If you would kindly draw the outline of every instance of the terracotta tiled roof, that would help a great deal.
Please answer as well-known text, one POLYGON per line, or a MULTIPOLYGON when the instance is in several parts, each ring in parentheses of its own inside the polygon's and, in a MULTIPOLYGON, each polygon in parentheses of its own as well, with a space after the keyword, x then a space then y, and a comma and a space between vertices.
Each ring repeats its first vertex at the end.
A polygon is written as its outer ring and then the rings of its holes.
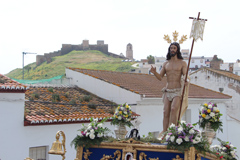
MULTIPOLYGON (((100 120, 104 118, 109 117, 109 121, 113 115, 113 105, 117 106, 111 102, 104 99, 98 97, 82 89, 74 87, 31 87, 26 91, 25 96, 26 100, 31 100, 25 102, 25 125, 57 124, 61 123, 76 123, 89 122, 91 117, 100 119, 100 120), (55 97, 55 100, 52 98, 55 97)), ((135 112, 133 117, 139 116, 135 112)))
POLYGON ((8 92, 23 93, 26 91, 27 87, 28 86, 23 85, 18 82, 13 80, 8 77, 1 74, 0 75, 0 93, 3 92, 8 92))
MULTIPOLYGON (((166 77, 164 77, 162 81, 156 80, 158 79, 154 77, 156 76, 146 74, 130 73, 117 72, 100 70, 95 70, 76 68, 68 68, 70 69, 93 77, 104 81, 115 85, 138 94, 145 95, 145 97, 162 97, 162 94, 161 89, 166 86, 166 77)), ((210 98, 223 99, 228 99, 232 97, 230 96, 225 94, 201 87, 196 85, 190 84, 189 91, 189 98, 207 98, 212 99, 210 98)))
POLYGON ((239 76, 228 71, 222 70, 218 70, 210 68, 205 67, 205 68, 198 69, 198 70, 190 74, 193 74, 200 71, 205 69, 206 70, 213 72, 217 74, 231 78, 235 80, 240 81, 240 76, 239 76))

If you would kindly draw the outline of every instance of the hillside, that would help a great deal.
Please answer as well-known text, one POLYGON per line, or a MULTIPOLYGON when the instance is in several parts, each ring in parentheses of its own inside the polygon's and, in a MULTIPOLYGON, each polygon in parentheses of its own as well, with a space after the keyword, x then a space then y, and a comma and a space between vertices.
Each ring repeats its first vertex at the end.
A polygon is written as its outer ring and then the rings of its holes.
MULTIPOLYGON (((52 58, 52 62, 47 64, 46 62, 45 62, 38 66, 37 67, 35 62, 28 65, 24 67, 24 79, 32 80, 47 79, 60 75, 64 75, 65 73, 65 68, 68 67, 83 68, 88 69, 107 70, 123 72, 127 72, 131 70, 133 62, 122 62, 122 59, 118 58, 114 58, 103 53, 99 51, 93 50, 90 50, 86 51, 73 51, 65 55, 52 58)), ((22 79, 22 69, 17 68, 8 73, 6 76, 17 79, 22 79)))

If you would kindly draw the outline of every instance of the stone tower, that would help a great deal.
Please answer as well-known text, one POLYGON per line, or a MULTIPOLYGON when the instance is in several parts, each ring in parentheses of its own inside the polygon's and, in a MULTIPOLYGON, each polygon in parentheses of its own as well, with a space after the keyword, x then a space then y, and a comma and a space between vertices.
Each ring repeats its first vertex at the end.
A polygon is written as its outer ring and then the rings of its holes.
POLYGON ((128 60, 133 60, 133 55, 132 44, 129 43, 127 46, 126 54, 126 58, 130 59, 128 60))
POLYGON ((220 68, 220 64, 223 64, 223 60, 219 59, 218 59, 217 55, 214 55, 214 56, 211 62, 210 63, 210 68, 217 69, 219 70, 220 68))

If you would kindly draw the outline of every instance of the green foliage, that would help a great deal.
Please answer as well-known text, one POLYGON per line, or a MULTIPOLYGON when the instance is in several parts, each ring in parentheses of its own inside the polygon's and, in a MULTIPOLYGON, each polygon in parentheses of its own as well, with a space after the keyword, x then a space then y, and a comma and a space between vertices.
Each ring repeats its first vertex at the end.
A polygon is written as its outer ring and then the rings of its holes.
POLYGON ((150 131, 148 134, 148 136, 143 135, 143 137, 141 139, 142 142, 151 143, 160 143, 162 142, 155 137, 154 136, 150 131))
POLYGON ((88 102, 91 100, 92 100, 92 96, 90 95, 85 95, 82 100, 88 102))
POLYGON ((93 145, 98 145, 98 147, 101 143, 102 142, 105 140, 107 140, 107 137, 96 138, 94 141, 87 137, 84 137, 76 136, 71 143, 71 147, 73 144, 75 148, 77 151, 77 147, 80 146, 85 146, 86 149, 93 145))
POLYGON ((95 103, 91 102, 89 104, 88 102, 88 107, 92 109, 96 109, 96 107, 97 107, 95 103))
POLYGON ((34 99, 31 95, 29 98, 29 101, 33 101, 34 99))
POLYGON ((155 58, 151 55, 150 54, 147 58, 148 60, 148 64, 155 64, 155 58))
POLYGON ((5 82, 5 80, 4 79, 0 79, 0 83, 4 84, 5 82))
POLYGON ((74 99, 73 99, 68 102, 71 104, 76 104, 76 100, 74 99))
POLYGON ((48 90, 49 92, 53 92, 53 88, 49 88, 48 90))
POLYGON ((32 99, 38 99, 39 97, 39 93, 35 92, 31 95, 32 99))
MULTIPOLYGON (((130 71, 133 67, 131 65, 135 62, 122 62, 122 58, 115 58, 107 55, 99 51, 91 50, 87 50, 89 51, 73 51, 65 55, 52 58, 52 62, 50 63, 45 62, 38 66, 34 63, 27 65, 24 74, 24 79, 32 80, 47 79, 51 78, 56 76, 65 74, 65 67, 82 68, 89 69, 104 70, 117 71, 122 72, 126 72, 130 71)), ((18 79, 22 79, 22 69, 15 69, 7 74, 8 77, 18 79)))
POLYGON ((60 97, 59 94, 52 94, 52 99, 54 102, 59 101, 60 101, 60 97))
POLYGON ((69 92, 65 92, 67 93, 64 93, 64 95, 67 99, 69 96, 69 92))
POLYGON ((223 158, 227 160, 237 160, 238 157, 236 153, 237 148, 233 146, 230 142, 222 141, 221 139, 217 138, 220 143, 220 145, 215 145, 211 147, 211 152, 215 154, 216 155, 221 159, 223 158))

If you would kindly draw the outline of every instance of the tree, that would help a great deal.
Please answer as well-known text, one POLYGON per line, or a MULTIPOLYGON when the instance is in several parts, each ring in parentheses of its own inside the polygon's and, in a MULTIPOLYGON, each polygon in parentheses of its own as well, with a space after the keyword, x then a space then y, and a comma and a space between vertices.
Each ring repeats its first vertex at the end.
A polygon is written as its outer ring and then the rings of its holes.
POLYGON ((150 54, 147 58, 148 60, 148 64, 155 64, 155 60, 153 56, 151 55, 150 54))

